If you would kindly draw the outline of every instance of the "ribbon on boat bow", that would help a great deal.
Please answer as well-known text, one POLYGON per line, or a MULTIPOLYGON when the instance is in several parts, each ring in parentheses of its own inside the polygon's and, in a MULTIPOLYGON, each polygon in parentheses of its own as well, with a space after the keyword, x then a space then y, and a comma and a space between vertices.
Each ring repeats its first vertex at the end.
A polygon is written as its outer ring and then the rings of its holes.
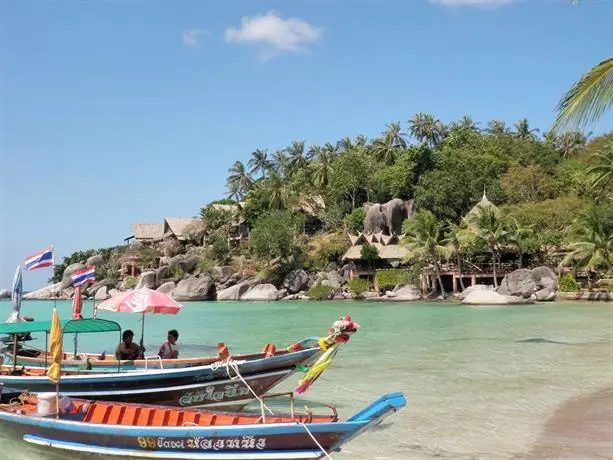
MULTIPOLYGON (((300 370, 306 369, 306 374, 299 382, 296 392, 300 394, 304 393, 319 377, 330 364, 337 353, 341 344, 346 343, 349 339, 359 328, 359 324, 353 322, 350 316, 348 315, 334 322, 329 330, 329 336, 318 338, 317 343, 324 353, 313 366, 309 369, 305 366, 296 367, 300 370)), ((307 344, 313 342, 313 338, 308 338, 289 347, 287 351, 297 351, 304 348, 307 344)))

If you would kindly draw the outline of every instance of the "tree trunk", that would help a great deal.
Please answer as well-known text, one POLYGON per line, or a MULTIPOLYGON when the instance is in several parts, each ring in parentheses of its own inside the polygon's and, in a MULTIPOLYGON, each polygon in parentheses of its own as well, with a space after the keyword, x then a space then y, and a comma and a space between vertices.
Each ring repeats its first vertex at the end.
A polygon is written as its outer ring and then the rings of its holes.
POLYGON ((463 282, 462 273, 461 261, 460 252, 458 251, 456 251, 456 259, 457 263, 460 286, 463 292, 465 289, 465 287, 463 282))
POLYGON ((352 194, 352 210, 355 209, 356 190, 354 187, 352 194))
POLYGON ((518 264, 520 269, 523 268, 523 251, 521 250, 519 250, 519 257, 518 264))
POLYGON ((494 287, 497 288, 498 288, 497 274, 496 265, 496 255, 495 250, 491 249, 492 254, 493 270, 494 283, 494 287))
POLYGON ((442 296, 442 297, 446 298, 446 294, 440 274, 440 269, 438 261, 435 255, 434 257, 433 255, 432 259, 434 263, 434 267, 435 277, 438 282, 440 288, 440 292, 442 296))

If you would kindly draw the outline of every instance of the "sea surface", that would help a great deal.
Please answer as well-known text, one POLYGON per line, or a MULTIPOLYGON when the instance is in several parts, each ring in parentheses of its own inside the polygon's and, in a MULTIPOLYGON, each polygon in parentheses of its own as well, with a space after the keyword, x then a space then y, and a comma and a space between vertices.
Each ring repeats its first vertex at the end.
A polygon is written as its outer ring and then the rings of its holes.
MULTIPOLYGON (((482 460, 511 459, 613 459, 613 307, 606 304, 569 303, 495 308, 471 308, 452 303, 347 302, 231 303, 201 302, 187 303, 177 316, 147 316, 145 322, 145 345, 153 355, 171 327, 180 331, 181 356, 215 355, 215 343, 224 341, 233 353, 261 350, 268 341, 284 347, 306 336, 325 335, 331 322, 348 312, 362 327, 342 349, 329 369, 298 402, 327 414, 326 401, 336 406, 344 419, 385 392, 403 391, 408 405, 381 425, 350 442, 341 453, 332 453, 333 459, 374 460, 427 459, 482 460)), ((0 458, 15 459, 66 458, 7 438, 0 431, 0 458)), ((78 348, 82 351, 113 353, 118 340, 115 333, 81 335, 78 348)), ((24 302, 22 312, 39 320, 50 319, 53 302, 24 302)), ((140 337, 140 316, 102 312, 101 317, 118 321, 124 329, 132 328, 140 337)), ((57 302, 62 318, 70 315, 70 302, 57 302)), ((296 374, 277 390, 292 390, 299 378, 296 374)), ((1 302, 0 315, 9 315, 10 303, 1 302)), ((72 350, 72 338, 66 339, 65 350, 72 350)), ((44 348, 44 337, 32 343, 44 348)), ((89 313, 92 304, 84 304, 84 313, 89 313)))

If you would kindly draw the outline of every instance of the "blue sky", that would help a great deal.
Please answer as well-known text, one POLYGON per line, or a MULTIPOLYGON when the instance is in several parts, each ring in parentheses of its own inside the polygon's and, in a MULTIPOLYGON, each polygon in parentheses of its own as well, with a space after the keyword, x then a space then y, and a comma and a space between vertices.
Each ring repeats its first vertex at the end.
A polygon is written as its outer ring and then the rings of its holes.
MULTIPOLYGON (((13 270, 28 255, 54 243, 57 260, 75 250, 121 244, 134 222, 159 222, 164 217, 194 216, 202 205, 223 195, 226 172, 235 159, 246 160, 255 148, 281 149, 297 138, 312 144, 336 140, 346 135, 377 135, 389 121, 405 122, 414 112, 431 112, 446 122, 467 114, 480 122, 498 118, 512 122, 524 116, 543 131, 551 125, 553 108, 564 91, 588 69, 613 53, 613 3, 591 1, 574 8, 569 1, 490 1, 486 0, 392 1, 98 1, 0 1, 0 80, 2 101, 0 107, 0 286, 10 286, 13 270)), ((48 274, 33 272, 23 276, 26 290, 42 285, 48 274)), ((598 134, 613 127, 611 114, 591 129, 598 134)))

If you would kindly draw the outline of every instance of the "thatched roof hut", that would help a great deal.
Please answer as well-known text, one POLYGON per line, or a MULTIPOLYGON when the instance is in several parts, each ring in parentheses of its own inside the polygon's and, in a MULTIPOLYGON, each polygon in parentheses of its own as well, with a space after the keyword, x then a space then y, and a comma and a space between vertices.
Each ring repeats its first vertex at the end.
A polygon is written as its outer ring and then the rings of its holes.
POLYGON ((343 256, 342 260, 360 260, 363 245, 371 245, 377 248, 380 259, 386 260, 390 262, 395 261, 403 261, 408 254, 407 248, 399 243, 405 235, 385 235, 382 233, 358 233, 358 235, 348 235, 352 245, 343 256))

